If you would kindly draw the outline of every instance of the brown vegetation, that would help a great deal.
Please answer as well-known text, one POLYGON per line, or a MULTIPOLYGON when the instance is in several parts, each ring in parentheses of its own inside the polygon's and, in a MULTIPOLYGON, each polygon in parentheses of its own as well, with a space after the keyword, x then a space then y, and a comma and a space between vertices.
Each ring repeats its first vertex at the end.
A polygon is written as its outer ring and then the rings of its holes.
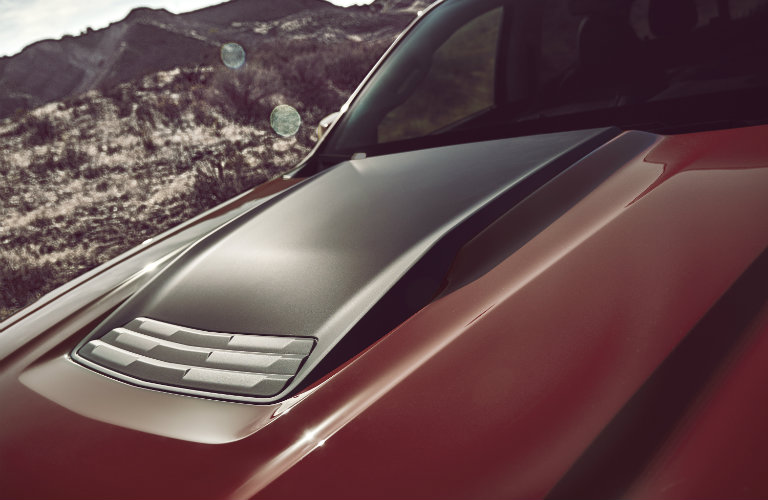
POLYGON ((92 91, 72 99, 51 103, 21 116, 0 120, 0 321, 47 292, 153 236, 295 165, 313 144, 313 128, 323 116, 338 109, 391 40, 387 39, 371 42, 337 42, 326 44, 304 40, 263 43, 258 50, 246 48, 249 62, 237 71, 221 66, 190 67, 161 72, 101 91, 92 91), (282 139, 270 130, 268 121, 271 108, 280 103, 293 105, 302 115, 303 125, 296 137, 282 139))

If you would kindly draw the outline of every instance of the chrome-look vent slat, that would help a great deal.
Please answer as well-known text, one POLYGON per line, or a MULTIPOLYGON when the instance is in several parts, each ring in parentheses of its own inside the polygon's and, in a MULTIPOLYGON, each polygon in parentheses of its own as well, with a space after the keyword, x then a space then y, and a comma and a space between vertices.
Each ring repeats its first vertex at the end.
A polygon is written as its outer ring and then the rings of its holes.
POLYGON ((306 338, 286 337, 255 335, 228 334, 208 332, 176 326, 145 318, 137 318, 124 327, 126 329, 173 341, 182 344, 203 347, 273 353, 308 355, 314 346, 314 340, 306 338))
POLYGON ((90 367, 104 372, 138 384, 171 389, 178 388, 224 396, 230 395, 256 397, 269 397, 277 394, 291 381, 314 346, 314 340, 305 338, 216 333, 190 329, 143 318, 139 318, 120 328, 116 328, 99 338, 91 340, 75 353, 90 367))
POLYGON ((215 350, 208 347, 195 347, 155 338, 119 327, 109 332, 99 340, 103 342, 134 353, 170 363, 194 365, 208 367, 218 367, 238 370, 291 375, 295 374, 304 357, 297 355, 289 354, 285 355, 254 352, 215 350))
POLYGON ((153 359, 123 350, 100 341, 92 341, 80 351, 86 358, 99 362, 105 366, 141 379, 159 383, 196 389, 202 388, 212 390, 230 389, 237 392, 245 391, 249 394, 255 393, 277 393, 287 382, 291 376, 231 371, 205 368, 194 368, 153 359))

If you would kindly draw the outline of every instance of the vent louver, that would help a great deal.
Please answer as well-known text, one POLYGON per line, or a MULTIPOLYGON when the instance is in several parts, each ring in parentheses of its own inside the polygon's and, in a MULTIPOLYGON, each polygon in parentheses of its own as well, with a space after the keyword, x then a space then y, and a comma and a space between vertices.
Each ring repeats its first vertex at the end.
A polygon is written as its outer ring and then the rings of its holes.
POLYGON ((113 329, 101 337, 89 341, 74 354, 76 359, 93 369, 136 384, 179 392, 188 392, 234 399, 268 397, 278 394, 294 377, 314 346, 314 340, 308 338, 215 333, 187 328, 139 317, 123 327, 113 329))

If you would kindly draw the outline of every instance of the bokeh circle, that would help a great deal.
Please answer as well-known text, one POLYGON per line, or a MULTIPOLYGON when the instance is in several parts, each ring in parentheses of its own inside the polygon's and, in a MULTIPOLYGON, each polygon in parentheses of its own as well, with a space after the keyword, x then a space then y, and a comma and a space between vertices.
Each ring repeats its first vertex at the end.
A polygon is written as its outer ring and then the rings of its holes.
POLYGON ((289 137, 295 135, 298 131, 301 125, 301 119, 300 115, 296 109, 289 105, 282 104, 275 107, 270 116, 270 125, 277 134, 283 137, 289 137))
POLYGON ((233 42, 232 43, 228 43, 222 46, 220 51, 222 61, 228 68, 237 69, 242 67, 245 62, 246 54, 242 46, 233 42))

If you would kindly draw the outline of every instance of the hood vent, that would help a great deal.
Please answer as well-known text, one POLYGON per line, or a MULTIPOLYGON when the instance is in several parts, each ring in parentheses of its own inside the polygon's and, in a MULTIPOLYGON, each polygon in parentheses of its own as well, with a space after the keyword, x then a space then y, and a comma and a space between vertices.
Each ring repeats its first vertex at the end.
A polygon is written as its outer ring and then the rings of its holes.
POLYGON ((146 318, 137 318, 123 327, 113 329, 101 337, 89 341, 73 354, 76 360, 97 371, 134 384, 172 391, 230 399, 264 398, 276 395, 293 379, 314 347, 315 342, 312 338, 214 333, 182 327, 146 318))

